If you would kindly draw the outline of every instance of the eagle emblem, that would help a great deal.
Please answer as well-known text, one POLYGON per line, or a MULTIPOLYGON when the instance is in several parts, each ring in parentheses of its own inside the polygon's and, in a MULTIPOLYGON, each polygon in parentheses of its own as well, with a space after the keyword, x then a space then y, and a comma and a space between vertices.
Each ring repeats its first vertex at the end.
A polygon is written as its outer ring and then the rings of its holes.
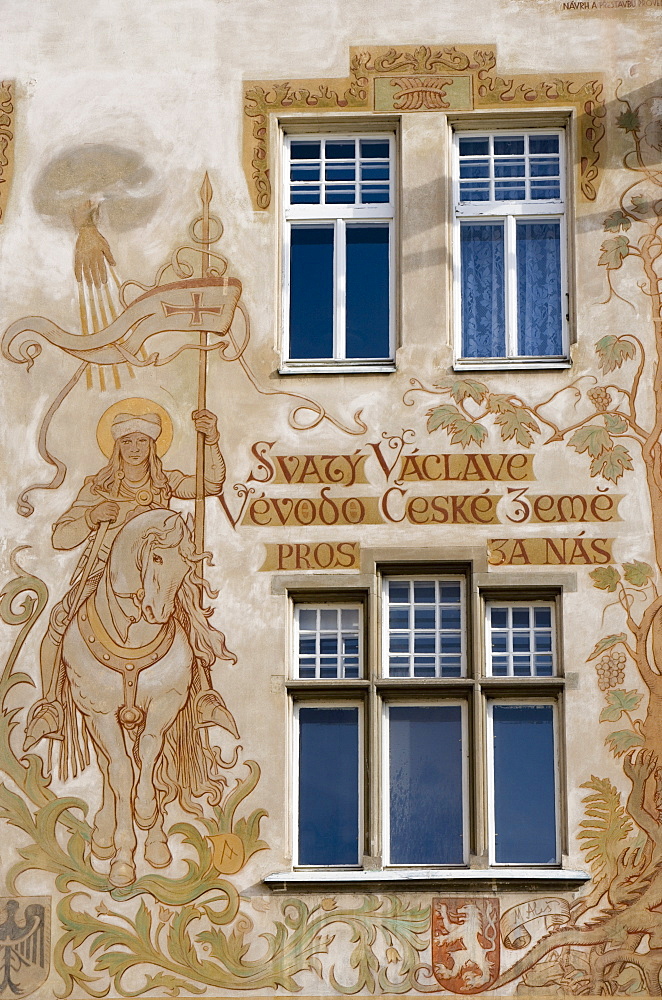
POLYGON ((16 996, 27 997, 46 981, 50 966, 50 897, 26 897, 0 898, 0 998, 16 996))

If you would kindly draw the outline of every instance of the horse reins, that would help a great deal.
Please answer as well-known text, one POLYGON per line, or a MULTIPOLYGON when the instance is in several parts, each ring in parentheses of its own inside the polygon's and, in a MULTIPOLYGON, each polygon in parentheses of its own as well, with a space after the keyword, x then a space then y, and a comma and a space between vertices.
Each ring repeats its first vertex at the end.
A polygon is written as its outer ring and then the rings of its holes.
POLYGON ((77 621, 80 633, 88 650, 97 662, 121 674, 123 682, 123 704, 119 712, 119 723, 129 731, 143 724, 145 712, 136 704, 138 677, 141 672, 166 655, 171 646, 175 636, 176 622, 171 618, 151 641, 143 646, 131 648, 117 644, 109 634, 100 619, 95 602, 95 596, 93 593, 78 609, 77 621))

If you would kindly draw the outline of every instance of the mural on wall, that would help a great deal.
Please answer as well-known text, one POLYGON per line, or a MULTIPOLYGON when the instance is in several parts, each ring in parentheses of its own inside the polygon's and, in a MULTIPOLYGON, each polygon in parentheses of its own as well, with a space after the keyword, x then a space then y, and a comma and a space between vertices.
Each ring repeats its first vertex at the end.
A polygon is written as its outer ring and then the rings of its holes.
MULTIPOLYGON (((54 548, 83 550, 70 587, 50 597, 44 581, 21 570, 21 546, 12 555, 13 578, 0 595, 2 622, 18 631, 0 677, 0 817, 21 833, 16 861, 8 873, 0 935, 6 989, 35 992, 49 973, 50 898, 19 896, 26 873, 50 872, 56 899, 52 959, 64 996, 141 995, 154 990, 199 995, 210 989, 300 991, 302 976, 313 974, 338 993, 477 993, 512 985, 523 994, 659 994, 662 952, 656 909, 662 902, 661 730, 662 600, 654 580, 662 562, 662 390, 652 359, 662 365, 661 239, 660 120, 652 99, 635 108, 624 99, 617 124, 633 146, 623 162, 633 179, 607 220, 599 260, 612 295, 619 295, 617 271, 633 265, 652 308, 654 338, 606 335, 595 344, 600 377, 580 375, 560 391, 572 395, 577 418, 561 423, 559 393, 535 403, 472 378, 448 378, 431 387, 414 378, 402 401, 410 414, 426 403, 430 451, 442 433, 460 453, 422 455, 414 431, 371 433, 359 411, 346 422, 306 395, 261 387, 246 356, 251 330, 238 279, 227 276, 227 261, 211 248, 221 236, 208 177, 201 188, 202 214, 191 224, 191 244, 177 249, 152 286, 118 280, 111 249, 100 231, 93 197, 77 216, 76 276, 80 290, 80 332, 69 333, 42 316, 18 320, 7 329, 1 346, 6 359, 33 369, 41 349, 35 334, 81 363, 46 411, 39 430, 39 453, 54 475, 21 491, 18 512, 30 518, 39 491, 59 489, 68 470, 49 446, 49 428, 75 385, 133 382, 128 393, 102 413, 95 434, 108 464, 89 470, 74 502, 55 523, 54 548), (235 746, 229 757, 208 738, 211 724, 238 740, 235 716, 211 682, 211 665, 233 659, 231 640, 212 624, 204 531, 205 497, 218 497, 232 527, 396 523, 495 524, 617 521, 620 494, 587 494, 569 514, 565 496, 527 493, 534 476, 531 448, 566 445, 588 461, 591 477, 615 485, 643 461, 651 500, 657 567, 638 560, 614 566, 609 539, 534 539, 543 554, 511 537, 489 541, 490 565, 585 565, 596 587, 619 606, 623 630, 598 637, 589 656, 605 699, 606 740, 631 787, 626 803, 610 779, 586 775, 585 817, 576 832, 593 876, 590 889, 574 901, 540 897, 507 909, 495 899, 364 896, 348 907, 331 895, 318 900, 287 898, 260 911, 260 900, 241 894, 234 878, 266 844, 259 833, 265 810, 240 813, 258 783, 261 769, 235 746), (343 434, 374 438, 338 456, 282 455, 275 442, 255 441, 249 481, 235 485, 241 513, 231 512, 222 492, 227 475, 214 415, 206 406, 206 374, 211 358, 239 364, 256 392, 286 399, 292 427, 303 432, 327 421, 343 434), (169 413, 135 389, 142 370, 165 366, 188 352, 197 356, 196 455, 185 472, 173 468, 166 457, 175 431, 169 413), (19 666, 32 630, 41 631, 41 684, 24 727, 12 693, 33 681, 19 666), (103 803, 93 818, 83 797, 55 795, 52 775, 64 781, 95 765, 103 782, 103 803), (423 498, 407 494, 412 484, 439 479, 468 482, 466 496, 423 498), (269 496, 260 486, 274 482, 318 488, 314 498, 269 496), (336 495, 330 487, 352 489, 373 481, 375 472, 382 477, 382 496, 336 495), (500 516, 487 484, 506 483, 509 514, 500 516), (171 870, 173 838, 187 845, 185 875, 171 870), (192 499, 196 517, 187 519, 169 507, 171 499, 192 499), (487 452, 491 441, 517 445, 519 452, 487 452), (656 403, 652 421, 641 399, 652 392, 656 403), (174 804, 187 818, 167 825, 174 804), (333 942, 350 936, 344 959, 333 942), (143 830, 144 858, 135 854, 143 830), (624 688, 626 674, 641 681, 624 688)), ((326 541, 306 551, 268 543, 264 570, 358 567, 357 550, 326 541)))

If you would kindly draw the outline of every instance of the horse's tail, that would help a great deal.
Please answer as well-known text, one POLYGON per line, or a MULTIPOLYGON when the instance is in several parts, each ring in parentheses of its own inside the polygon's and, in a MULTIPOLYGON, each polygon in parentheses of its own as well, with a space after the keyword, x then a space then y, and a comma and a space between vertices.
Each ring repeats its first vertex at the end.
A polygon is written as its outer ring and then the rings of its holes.
POLYGON ((195 708, 195 697, 201 688, 198 670, 194 668, 194 673, 189 696, 186 703, 167 732, 163 750, 155 776, 155 783, 162 795, 162 806, 177 799, 184 810, 196 816, 201 816, 203 811, 197 799, 206 798, 211 805, 220 805, 227 781, 219 771, 219 763, 207 744, 207 733, 196 725, 195 708))

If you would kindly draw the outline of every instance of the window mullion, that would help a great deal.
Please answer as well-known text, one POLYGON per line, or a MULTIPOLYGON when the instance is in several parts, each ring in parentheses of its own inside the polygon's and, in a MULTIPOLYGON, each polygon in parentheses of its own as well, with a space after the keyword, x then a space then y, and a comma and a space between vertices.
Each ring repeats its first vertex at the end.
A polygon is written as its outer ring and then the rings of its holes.
POLYGON ((346 219, 338 218, 335 224, 334 256, 335 292, 334 327, 334 359, 343 359, 346 355, 346 219))
POLYGON ((517 271, 516 248, 516 218, 512 215, 507 215, 505 221, 505 299, 506 321, 506 357, 516 357, 518 353, 517 304, 517 271))

